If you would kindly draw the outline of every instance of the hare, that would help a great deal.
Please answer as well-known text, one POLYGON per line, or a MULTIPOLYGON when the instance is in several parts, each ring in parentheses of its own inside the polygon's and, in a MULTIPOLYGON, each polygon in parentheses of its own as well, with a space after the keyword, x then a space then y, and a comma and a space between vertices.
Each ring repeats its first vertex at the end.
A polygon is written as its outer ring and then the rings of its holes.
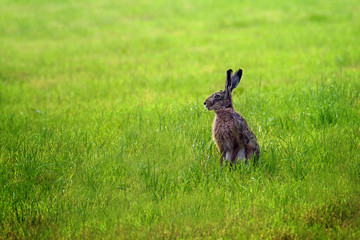
POLYGON ((221 166, 223 164, 223 160, 230 161, 230 166, 234 165, 238 160, 242 161, 244 160, 246 165, 248 165, 248 161, 254 156, 255 161, 257 161, 261 152, 255 135, 248 125, 243 116, 236 112, 233 106, 232 97, 232 92, 238 85, 242 76, 242 69, 239 69, 233 76, 231 68, 227 72, 225 91, 220 90, 220 91, 213 94, 205 100, 204 105, 209 111, 213 110, 216 114, 213 125, 213 137, 221 155, 220 162, 221 166))

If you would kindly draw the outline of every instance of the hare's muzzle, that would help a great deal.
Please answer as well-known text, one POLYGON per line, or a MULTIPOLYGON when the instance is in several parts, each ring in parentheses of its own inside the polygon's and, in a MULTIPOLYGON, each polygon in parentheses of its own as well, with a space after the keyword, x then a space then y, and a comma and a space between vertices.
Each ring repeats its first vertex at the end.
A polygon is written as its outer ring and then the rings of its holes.
POLYGON ((210 109, 208 107, 210 106, 207 104, 208 100, 207 99, 204 103, 204 107, 208 110, 210 109))

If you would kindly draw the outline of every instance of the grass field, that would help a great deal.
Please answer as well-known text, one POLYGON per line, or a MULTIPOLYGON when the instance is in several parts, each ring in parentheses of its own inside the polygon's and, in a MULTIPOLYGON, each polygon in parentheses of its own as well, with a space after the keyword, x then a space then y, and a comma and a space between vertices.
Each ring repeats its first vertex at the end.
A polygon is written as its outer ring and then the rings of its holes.
POLYGON ((360 5, 358 1, 284 1, 150 1, 108 0, 78 1, 1 0, 0 8, 0 239, 175 239, 360 239, 360 233, 360 5), (262 152, 258 167, 239 167, 235 172, 219 166, 219 155, 210 134, 214 113, 203 108, 203 101, 212 93, 224 88, 226 70, 241 68, 245 71, 240 85, 234 92, 234 106, 245 118, 257 136, 262 152))

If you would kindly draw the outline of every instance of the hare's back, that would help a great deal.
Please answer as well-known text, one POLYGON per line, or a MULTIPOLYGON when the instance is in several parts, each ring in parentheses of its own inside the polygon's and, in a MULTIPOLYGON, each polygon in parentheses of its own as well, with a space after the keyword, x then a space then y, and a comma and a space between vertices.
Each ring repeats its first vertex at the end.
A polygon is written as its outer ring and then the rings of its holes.
POLYGON ((256 137, 255 135, 248 125, 244 117, 240 114, 236 112, 233 113, 234 122, 234 126, 240 134, 245 142, 246 143, 252 142, 256 142, 256 137))

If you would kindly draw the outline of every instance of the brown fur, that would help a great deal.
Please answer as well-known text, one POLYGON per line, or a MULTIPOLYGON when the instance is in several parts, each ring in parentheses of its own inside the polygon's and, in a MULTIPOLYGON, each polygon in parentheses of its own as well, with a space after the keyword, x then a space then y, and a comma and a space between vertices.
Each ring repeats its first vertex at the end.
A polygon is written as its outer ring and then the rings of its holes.
POLYGON ((231 80, 231 71, 229 75, 229 69, 228 73, 227 82, 225 91, 220 90, 220 91, 213 94, 205 100, 204 104, 207 109, 215 111, 216 116, 213 125, 213 137, 221 155, 220 163, 222 165, 225 158, 230 161, 231 165, 235 163, 244 150, 245 163, 247 164, 250 159, 255 155, 255 160, 259 159, 260 149, 255 135, 249 127, 245 119, 238 113, 234 109, 232 101, 232 91, 237 85, 240 80, 241 74, 236 84, 234 81, 235 74, 231 80), (235 87, 230 87, 235 85, 235 87))

